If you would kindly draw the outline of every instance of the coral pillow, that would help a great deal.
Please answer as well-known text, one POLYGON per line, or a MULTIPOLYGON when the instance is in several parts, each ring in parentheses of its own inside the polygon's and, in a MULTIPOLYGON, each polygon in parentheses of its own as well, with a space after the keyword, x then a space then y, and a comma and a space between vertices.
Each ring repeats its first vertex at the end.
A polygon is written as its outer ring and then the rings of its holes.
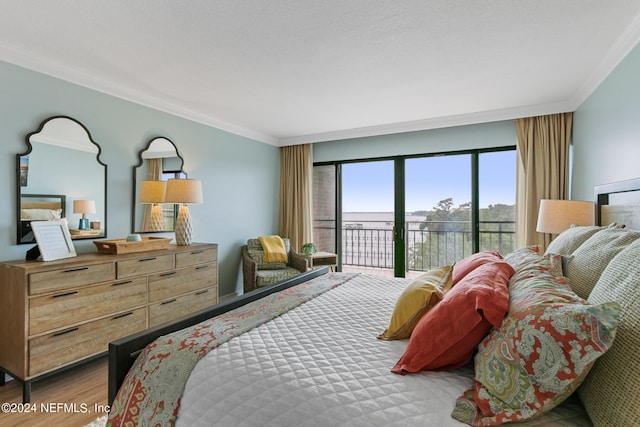
POLYGON ((458 398, 452 416, 460 421, 476 426, 493 426, 508 422, 526 420, 549 411, 569 396, 583 381, 596 359, 612 345, 620 309, 619 303, 611 302, 592 306, 570 290, 564 277, 555 275, 548 267, 549 260, 541 257, 539 269, 531 268, 516 273, 509 284, 510 298, 509 311, 501 326, 493 331, 480 343, 475 360, 475 373, 474 386, 458 398))
POLYGON ((425 314, 441 300, 444 294, 451 286, 452 270, 452 266, 445 266, 439 268, 433 269, 417 277, 401 294, 396 302, 388 328, 383 333, 378 336, 379 339, 388 340, 394 340, 408 338, 418 322, 425 314))
POLYGON ((453 271, 452 284, 455 285, 463 278, 473 270, 482 265, 490 262, 494 262, 502 260, 500 253, 493 251, 488 251, 484 252, 479 252, 471 255, 458 262, 454 265, 453 271))
POLYGON ((427 313, 418 323, 411 336, 406 351, 391 371, 400 374, 425 370, 443 370, 459 368, 469 362, 478 344, 490 330, 491 326, 499 327, 507 311, 509 298, 507 284, 514 271, 510 265, 504 262, 490 262, 476 268, 468 274, 444 296, 443 300, 427 313))

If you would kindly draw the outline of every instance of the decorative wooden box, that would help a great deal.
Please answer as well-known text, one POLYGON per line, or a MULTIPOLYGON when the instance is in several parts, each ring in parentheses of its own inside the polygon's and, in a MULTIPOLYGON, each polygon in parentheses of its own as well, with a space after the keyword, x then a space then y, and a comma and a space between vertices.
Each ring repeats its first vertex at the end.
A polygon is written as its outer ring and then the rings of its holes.
POLYGON ((171 238, 151 237, 144 237, 139 241, 126 241, 126 239, 106 240, 94 240, 93 242, 96 246, 99 252, 110 254, 124 254, 152 250, 166 249, 171 241, 171 238))

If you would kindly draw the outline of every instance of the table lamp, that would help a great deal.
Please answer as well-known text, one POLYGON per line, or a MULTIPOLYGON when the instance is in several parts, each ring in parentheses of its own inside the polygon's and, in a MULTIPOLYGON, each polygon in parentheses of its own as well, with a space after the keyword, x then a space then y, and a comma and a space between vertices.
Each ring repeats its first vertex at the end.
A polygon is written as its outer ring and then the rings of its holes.
POLYGON ((83 214, 79 221, 78 230, 90 230, 89 220, 86 215, 89 214, 95 214, 96 212, 95 201, 91 200, 73 200, 73 213, 78 214, 83 214))
POLYGON ((558 234, 567 229, 572 225, 579 225, 584 226, 589 225, 593 225, 595 221, 595 203, 587 201, 563 200, 556 200, 542 199, 540 203, 537 226, 536 231, 541 233, 558 234))
POLYGON ((190 245, 192 241, 192 231, 190 215, 187 204, 199 204, 203 203, 202 187, 201 180, 172 178, 167 181, 165 199, 165 203, 174 203, 182 205, 179 210, 178 216, 175 227, 175 237, 177 245, 190 245))
POLYGON ((165 194, 167 185, 166 181, 156 180, 145 180, 141 182, 139 202, 143 204, 150 204, 152 205, 149 224, 145 224, 144 231, 164 231, 165 229, 164 220, 160 203, 165 202, 165 194))

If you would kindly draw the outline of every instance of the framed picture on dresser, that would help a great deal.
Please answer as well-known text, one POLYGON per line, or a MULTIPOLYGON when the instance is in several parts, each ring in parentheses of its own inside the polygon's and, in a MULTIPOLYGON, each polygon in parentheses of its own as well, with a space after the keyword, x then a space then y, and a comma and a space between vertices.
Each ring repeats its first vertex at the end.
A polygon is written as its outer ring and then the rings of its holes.
POLYGON ((31 225, 40 253, 40 259, 43 261, 51 261, 66 258, 76 257, 76 252, 72 242, 67 223, 65 220, 52 220, 50 221, 32 221, 31 225))

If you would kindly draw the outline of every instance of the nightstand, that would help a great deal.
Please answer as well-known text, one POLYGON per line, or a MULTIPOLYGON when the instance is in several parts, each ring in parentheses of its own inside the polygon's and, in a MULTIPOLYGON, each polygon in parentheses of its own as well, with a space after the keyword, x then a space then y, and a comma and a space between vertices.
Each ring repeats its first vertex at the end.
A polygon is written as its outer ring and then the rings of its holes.
POLYGON ((98 238, 104 236, 104 229, 82 229, 84 230, 76 229, 69 229, 70 234, 72 239, 85 239, 98 238))
POLYGON ((334 271, 337 264, 337 255, 333 253, 325 252, 317 252, 310 256, 304 256, 309 262, 309 266, 311 269, 323 266, 330 266, 332 271, 334 271))

